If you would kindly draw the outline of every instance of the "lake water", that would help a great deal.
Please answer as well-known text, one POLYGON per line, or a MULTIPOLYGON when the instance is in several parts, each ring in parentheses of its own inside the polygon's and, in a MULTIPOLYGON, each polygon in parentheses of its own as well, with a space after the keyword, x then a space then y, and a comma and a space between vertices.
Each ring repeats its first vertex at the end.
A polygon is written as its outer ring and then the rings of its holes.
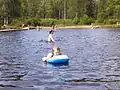
POLYGON ((20 88, 36 90, 120 90, 120 29, 103 29, 99 28, 97 29, 61 29, 55 32, 55 37, 56 45, 61 48, 62 55, 63 54, 65 54, 69 56, 70 60, 68 64, 56 65, 50 64, 46 64, 41 61, 42 57, 47 55, 47 53, 51 51, 52 43, 47 43, 48 31, 49 30, 42 30, 38 31, 36 30, 18 31, 0 32, 0 88, 7 90, 8 87, 20 88))

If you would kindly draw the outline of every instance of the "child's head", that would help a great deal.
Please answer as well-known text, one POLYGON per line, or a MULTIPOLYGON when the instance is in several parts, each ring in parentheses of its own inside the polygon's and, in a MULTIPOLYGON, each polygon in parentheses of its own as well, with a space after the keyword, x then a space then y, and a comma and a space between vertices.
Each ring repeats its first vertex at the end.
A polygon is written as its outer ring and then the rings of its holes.
POLYGON ((56 57, 56 55, 60 55, 61 53, 60 54, 60 49, 61 48, 57 47, 54 46, 52 50, 53 53, 56 57))
POLYGON ((60 52, 60 48, 58 46, 57 51, 60 52))
POLYGON ((52 25, 52 29, 55 29, 55 25, 52 25))

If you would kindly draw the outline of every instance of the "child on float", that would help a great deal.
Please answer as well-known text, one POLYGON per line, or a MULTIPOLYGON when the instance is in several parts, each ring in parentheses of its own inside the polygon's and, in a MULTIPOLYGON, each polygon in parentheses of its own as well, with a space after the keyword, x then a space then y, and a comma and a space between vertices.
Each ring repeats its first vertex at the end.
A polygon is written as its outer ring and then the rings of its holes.
POLYGON ((46 60, 48 59, 55 56, 61 55, 60 48, 55 46, 52 48, 52 52, 48 53, 47 57, 43 57, 42 60, 42 61, 46 62, 44 61, 48 61, 46 60))

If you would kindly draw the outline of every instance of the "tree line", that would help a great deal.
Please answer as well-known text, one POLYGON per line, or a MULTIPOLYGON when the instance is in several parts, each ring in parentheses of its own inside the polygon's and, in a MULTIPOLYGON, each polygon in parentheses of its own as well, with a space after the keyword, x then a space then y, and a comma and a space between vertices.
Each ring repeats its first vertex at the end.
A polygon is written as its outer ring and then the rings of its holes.
POLYGON ((23 22, 41 24, 41 20, 43 24, 51 19, 52 21, 56 22, 56 20, 59 20, 58 24, 59 22, 62 23, 65 21, 67 22, 65 23, 72 22, 75 24, 85 24, 96 23, 113 24, 119 21, 120 21, 120 0, 0 0, 0 25, 15 23, 19 21, 19 23, 25 21, 23 22), (63 21, 59 21, 61 20, 63 20, 63 21), (47 20, 48 18, 49 20, 47 20))

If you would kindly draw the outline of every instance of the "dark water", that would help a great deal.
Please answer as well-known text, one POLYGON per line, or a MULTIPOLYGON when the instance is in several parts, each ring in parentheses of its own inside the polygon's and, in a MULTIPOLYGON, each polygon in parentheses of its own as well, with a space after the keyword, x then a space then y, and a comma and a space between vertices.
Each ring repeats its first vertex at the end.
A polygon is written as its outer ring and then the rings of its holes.
POLYGON ((52 44, 46 42, 48 36, 48 32, 47 30, 35 31, 37 30, 23 31, 1 32, 0 33, 0 87, 6 90, 7 90, 8 87, 21 88, 26 88, 40 90, 120 90, 120 30, 118 29, 102 29, 98 28, 100 29, 72 29, 58 30, 55 35, 56 45, 60 47, 62 53, 68 55, 70 59, 69 63, 64 65, 55 65, 42 63, 41 58, 51 51, 52 44))

